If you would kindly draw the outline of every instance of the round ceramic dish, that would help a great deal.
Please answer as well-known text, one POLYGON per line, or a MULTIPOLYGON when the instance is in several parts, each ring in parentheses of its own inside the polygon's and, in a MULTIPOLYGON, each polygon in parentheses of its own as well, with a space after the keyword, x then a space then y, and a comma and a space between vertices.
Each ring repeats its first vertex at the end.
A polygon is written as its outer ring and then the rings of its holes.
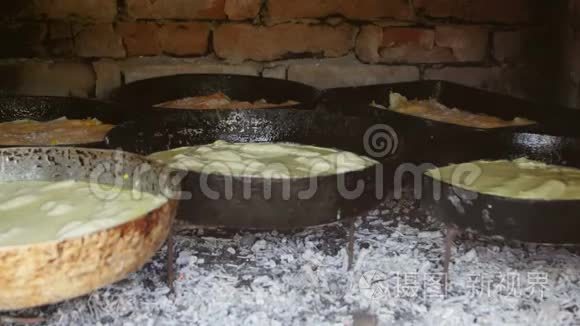
MULTIPOLYGON (((122 279, 139 268, 153 256, 163 243, 168 235, 174 217, 176 205, 175 200, 168 200, 165 204, 141 216, 137 216, 129 222, 82 236, 59 241, 45 242, 22 245, 0 247, 0 310, 14 310, 54 303, 86 294, 98 288, 122 279)), ((171 190, 171 187, 160 184, 159 177, 166 169, 137 155, 117 151, 56 147, 22 147, 16 148, 0 149, 0 181, 19 181, 23 180, 52 181, 72 180, 89 181, 94 170, 101 169, 102 175, 99 179, 99 184, 114 184, 115 180, 123 180, 122 187, 157 194, 171 190), (138 167, 149 166, 149 171, 137 174, 133 173, 138 167)))

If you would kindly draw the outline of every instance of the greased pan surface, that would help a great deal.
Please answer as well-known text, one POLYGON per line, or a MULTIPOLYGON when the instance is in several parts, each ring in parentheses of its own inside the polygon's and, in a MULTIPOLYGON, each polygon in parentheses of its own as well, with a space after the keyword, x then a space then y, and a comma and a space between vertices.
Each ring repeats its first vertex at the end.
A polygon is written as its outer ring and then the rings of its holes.
POLYGON ((319 109, 329 112, 338 112, 346 115, 369 116, 375 117, 385 123, 406 127, 396 131, 408 139, 409 145, 403 150, 412 150, 404 156, 410 158, 413 163, 438 163, 447 158, 453 159, 453 153, 443 153, 442 149, 446 143, 463 142, 466 135, 473 133, 491 134, 504 131, 523 132, 537 132, 558 135, 569 135, 580 134, 570 121, 575 116, 577 122, 580 118, 580 113, 570 109, 555 107, 546 107, 505 95, 490 92, 444 81, 418 81, 412 82, 333 89, 323 91, 319 103, 319 109), (425 119, 369 106, 372 102, 388 107, 390 92, 400 93, 410 99, 434 99, 451 108, 455 107, 466 111, 491 115, 510 120, 518 116, 536 121, 538 125, 484 129, 473 128, 425 119), (564 116, 560 120, 557 116, 564 116))
MULTIPOLYGON (((421 193, 422 207, 428 212, 448 223, 464 228, 470 228, 488 234, 500 235, 519 240, 546 243, 580 243, 580 200, 535 200, 517 199, 477 193, 456 187, 446 183, 439 183, 429 176, 424 175, 421 193)), ((528 133, 509 133, 505 132, 489 136, 472 138, 472 150, 463 152, 463 158, 451 163, 458 163, 484 159, 492 160, 505 159, 514 159, 522 157, 551 164, 580 168, 580 143, 579 139, 528 133)), ((447 150, 453 150, 451 145, 447 150)))
MULTIPOLYGON (((0 247, 0 310, 14 310, 54 303, 87 294, 96 289, 124 278, 147 262, 166 239, 174 217, 176 201, 170 200, 161 206, 126 223, 82 236, 61 240, 23 245, 0 247)), ((166 172, 165 167, 146 160, 137 155, 115 151, 64 147, 21 147, 0 149, 0 181, 22 181, 26 180, 47 181, 75 180, 89 182, 99 172, 98 184, 105 184, 157 194, 168 194, 176 189, 159 182, 159 176, 166 172), (141 170, 145 165, 149 169, 141 170)))
MULTIPOLYGON (((188 172, 183 179, 183 190, 191 193, 191 199, 181 201, 178 217, 202 225, 263 229, 273 228, 288 229, 333 222, 339 219, 362 214, 378 205, 392 185, 392 171, 388 176, 396 157, 384 158, 381 164, 359 171, 321 177, 284 180, 257 178, 224 177, 223 175, 188 172), (360 189, 360 193, 347 192, 360 189), (359 183, 364 187, 357 189, 359 183)), ((373 124, 372 120, 353 117, 342 117, 303 110, 241 110, 191 111, 174 110, 147 119, 117 127, 109 133, 108 140, 111 147, 142 154, 146 154, 178 147, 211 143, 218 139, 234 142, 289 142, 335 148, 365 155, 365 133, 373 124)))
MULTIPOLYGON (((558 122, 562 123, 567 122, 557 117, 564 113, 571 113, 575 110, 555 106, 549 107, 506 95, 491 92, 450 82, 433 80, 354 87, 329 89, 323 91, 319 101, 319 106, 327 111, 336 112, 352 115, 366 115, 377 110, 369 106, 372 102, 387 107, 389 106, 389 96, 391 92, 400 94, 411 100, 417 99, 422 100, 434 99, 450 108, 456 108, 466 111, 491 115, 508 120, 520 117, 536 121, 543 127, 558 122)), ((476 129, 411 116, 389 111, 397 116, 407 117, 416 120, 423 120, 426 124, 434 126, 445 126, 463 129, 476 129)), ((515 129, 511 128, 496 128, 493 130, 510 129, 515 129)))
MULTIPOLYGON (((130 110, 123 110, 110 103, 94 100, 66 97, 36 96, 2 95, 0 98, 0 122, 6 122, 26 119, 42 121, 47 121, 64 117, 71 119, 82 119, 95 118, 104 123, 117 124, 133 119, 134 115, 130 110)), ((65 146, 77 146, 99 148, 106 148, 104 142, 93 142, 95 143, 72 144, 65 146)), ((1 147, 15 147, 13 146, 0 146, 1 147)))
MULTIPOLYGON (((312 109, 320 93, 316 88, 297 82, 252 76, 217 74, 182 74, 141 80, 130 83, 119 88, 112 96, 112 100, 125 106, 137 107, 144 110, 151 108, 155 105, 164 102, 188 97, 205 96, 218 92, 222 92, 233 100, 253 102, 262 99, 272 104, 277 104, 292 100, 300 103, 285 108, 298 109, 312 109)), ((166 108, 156 108, 156 110, 163 110, 166 108)))

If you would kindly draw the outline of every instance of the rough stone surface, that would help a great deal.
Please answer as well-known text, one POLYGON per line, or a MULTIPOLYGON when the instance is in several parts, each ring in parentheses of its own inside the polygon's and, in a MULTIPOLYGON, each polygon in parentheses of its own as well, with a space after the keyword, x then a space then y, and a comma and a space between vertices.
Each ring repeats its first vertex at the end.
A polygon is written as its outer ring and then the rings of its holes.
POLYGON ((158 55, 162 53, 162 49, 159 37, 159 27, 157 23, 141 22, 123 22, 116 25, 116 30, 122 38, 126 49, 127 56, 143 56, 158 55))
POLYGON ((415 44, 424 48, 430 49, 434 46, 435 34, 432 29, 407 27, 403 27, 399 28, 384 28, 382 35, 382 44, 386 47, 394 47, 407 44, 415 44))
POLYGON ((273 66, 269 67, 265 67, 262 71, 262 77, 271 78, 282 79, 286 79, 286 76, 288 67, 285 65, 278 65, 274 64, 273 66))
POLYGON ((451 49, 447 47, 435 47, 435 32, 433 29, 409 27, 382 27, 371 25, 362 28, 357 38, 356 45, 356 51, 357 55, 363 62, 372 63, 435 63, 456 61, 451 49))
POLYGON ((224 10, 225 0, 137 0, 126 0, 128 15, 133 18, 142 19, 225 19, 226 15, 224 10))
POLYGON ((259 76, 260 68, 257 64, 250 63, 238 65, 231 65, 219 60, 212 58, 182 59, 170 58, 136 58, 127 60, 121 64, 121 69, 126 83, 138 80, 163 76, 187 73, 201 73, 234 74, 259 76))
POLYGON ((390 48, 382 48, 380 51, 380 61, 386 63, 439 63, 452 62, 456 60, 452 52, 449 48, 435 47, 431 49, 426 49, 420 46, 411 44, 408 44, 390 48))
POLYGON ((225 0, 225 13, 230 20, 239 20, 252 19, 256 18, 259 13, 262 4, 262 0, 225 0))
POLYGON ((197 23, 169 23, 161 26, 159 38, 163 52, 167 54, 180 56, 193 55, 202 55, 206 53, 208 49, 208 42, 210 30, 209 24, 203 23, 197 23))
POLYGON ((93 68, 95 72, 96 80, 95 91, 95 95, 97 98, 104 99, 108 98, 112 91, 117 88, 121 86, 122 82, 121 77, 121 71, 118 63, 114 61, 110 60, 101 60, 93 63, 93 68))
POLYGON ((489 34, 489 29, 477 26, 437 26, 435 32, 435 44, 439 47, 451 49, 455 58, 459 61, 480 61, 484 60, 487 54, 489 34))
POLYGON ((239 62, 249 59, 260 61, 270 61, 283 58, 293 54, 322 54, 329 57, 335 57, 345 55, 354 45, 354 39, 357 31, 352 25, 343 24, 335 27, 327 26, 314 26, 302 24, 283 24, 270 27, 259 27, 247 24, 226 24, 217 28, 214 33, 214 49, 217 55, 232 62, 239 62))
POLYGON ((367 85, 396 82, 413 81, 419 79, 419 71, 416 67, 406 66, 392 66, 370 65, 361 64, 352 56, 336 59, 312 60, 304 60, 289 64, 288 73, 288 79, 305 83, 321 88, 328 88, 352 86, 367 85))
POLYGON ((297 18, 313 18, 330 16, 335 15, 341 15, 348 18, 360 20, 371 20, 379 18, 391 18, 409 20, 413 18, 413 14, 408 1, 402 0, 358 0, 354 1, 350 0, 296 0, 292 1, 282 0, 267 0, 268 13, 267 18, 272 21, 285 21, 297 18))
POLYGON ((22 62, 18 61, 16 62, 0 63, 0 75, 4 76, 0 80, 0 89, 5 92, 11 93, 35 95, 70 96, 85 97, 92 96, 95 85, 95 78, 94 73, 90 65, 79 63, 59 63, 30 61, 22 62))
POLYGON ((123 37, 123 41, 127 50, 127 56, 148 56, 159 55, 163 53, 176 56, 199 55, 205 54, 208 49, 208 42, 210 30, 210 25, 206 23, 190 22, 192 23, 171 23, 161 24, 145 22, 126 22, 117 25, 117 31, 123 37))
POLYGON ((356 42, 355 51, 357 56, 361 61, 369 63, 375 63, 380 62, 381 58, 378 50, 382 47, 383 32, 383 28, 373 25, 367 25, 362 27, 357 37, 356 42))
POLYGON ((81 57, 125 57, 125 51, 123 46, 121 37, 116 33, 111 24, 99 24, 95 25, 75 26, 75 46, 76 54, 81 57))
POLYGON ((445 67, 443 68, 430 68, 425 71, 424 78, 428 80, 445 80, 479 88, 493 89, 498 87, 498 81, 500 74, 500 68, 496 67, 445 67))

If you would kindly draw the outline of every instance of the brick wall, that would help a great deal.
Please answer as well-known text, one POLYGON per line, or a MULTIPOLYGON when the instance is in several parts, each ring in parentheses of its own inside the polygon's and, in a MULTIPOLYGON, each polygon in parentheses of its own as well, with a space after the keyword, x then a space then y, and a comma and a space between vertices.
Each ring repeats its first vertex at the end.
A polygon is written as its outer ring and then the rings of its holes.
POLYGON ((0 34, 4 43, 0 52, 0 89, 23 93, 105 97, 114 88, 124 83, 149 77, 187 72, 248 74, 295 80, 321 87, 332 87, 427 79, 443 79, 544 101, 554 96, 552 75, 555 62, 546 51, 553 39, 544 0, 246 0, 27 0, 23 1, 3 1, 0 10, 5 16, 0 23, 0 34))

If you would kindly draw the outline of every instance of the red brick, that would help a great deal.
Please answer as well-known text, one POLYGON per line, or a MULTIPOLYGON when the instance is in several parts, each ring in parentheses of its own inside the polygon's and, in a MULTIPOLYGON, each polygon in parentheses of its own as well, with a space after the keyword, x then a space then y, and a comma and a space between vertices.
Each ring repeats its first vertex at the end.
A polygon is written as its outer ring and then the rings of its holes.
POLYGON ((208 47, 208 42, 210 27, 208 23, 173 23, 161 24, 142 22, 122 23, 118 24, 117 29, 118 33, 122 35, 128 56, 147 56, 158 55, 163 53, 181 56, 206 54, 208 47))
POLYGON ((429 17, 444 18, 450 17, 467 21, 482 22, 516 23, 527 22, 535 18, 538 13, 541 0, 473 0, 469 1, 459 0, 415 0, 414 4, 419 13, 429 17))
POLYGON ((363 62, 372 63, 382 62, 385 63, 434 63, 456 61, 451 50, 447 48, 434 47, 435 39, 435 33, 432 29, 401 27, 392 27, 364 26, 358 36, 356 44, 356 52, 358 56, 363 62))
POLYGON ((256 18, 259 13, 261 6, 261 0, 225 0, 225 12, 227 16, 230 20, 239 20, 252 19, 256 18))
POLYGON ((210 29, 209 24, 203 23, 171 23, 162 25, 159 37, 163 51, 168 54, 181 56, 190 55, 198 55, 205 54, 208 49, 208 41, 210 29))
POLYGON ((297 18, 316 18, 334 15, 341 15, 348 18, 360 20, 371 20, 379 18, 391 18, 407 20, 413 18, 412 10, 407 0, 295 0, 291 1, 285 0, 267 0, 268 18, 273 21, 286 21, 297 18))
POLYGON ((89 20, 101 22, 112 22, 117 14, 117 0, 36 0, 31 10, 34 16, 42 16, 51 19, 64 19, 85 20, 89 20))
POLYGON ((435 34, 433 30, 421 28, 410 28, 403 27, 399 28, 383 28, 382 45, 385 47, 397 47, 397 46, 413 44, 427 49, 433 48, 435 39, 435 34))
POLYGON ((126 0, 128 12, 129 16, 133 18, 150 19, 226 19, 224 7, 225 7, 225 0, 126 0))
POLYGON ((382 46, 383 42, 383 28, 373 25, 367 25, 362 27, 357 37, 355 51, 359 59, 364 62, 371 63, 375 63, 380 62, 381 58, 380 57, 379 50, 382 46))
POLYGON ((259 61, 269 61, 283 58, 292 54, 322 54, 329 57, 335 57, 347 54, 353 46, 356 30, 353 26, 344 24, 335 27, 327 26, 317 26, 301 24, 283 24, 270 27, 256 26, 245 24, 226 24, 218 27, 214 33, 214 50, 219 57, 235 62, 239 62, 248 59, 259 61))
POLYGON ((86 57, 121 57, 125 56, 125 50, 124 50, 121 38, 114 30, 111 24, 99 24, 93 25, 75 26, 76 33, 75 42, 75 48, 77 56, 86 57))
POLYGON ((482 61, 487 56, 489 33, 488 29, 476 26, 437 26, 435 32, 435 42, 436 46, 451 49, 455 58, 459 61, 465 62, 470 61, 482 61))
POLYGON ((456 61, 450 49, 437 47, 436 48, 428 49, 415 45, 409 44, 397 47, 389 48, 384 48, 380 50, 380 62, 387 63, 443 63, 456 61))
POLYGON ((159 28, 157 24, 153 23, 137 22, 139 23, 132 22, 118 23, 115 30, 122 36, 125 47, 126 48, 127 56, 140 56, 157 55, 162 53, 162 47, 159 38, 159 28))

